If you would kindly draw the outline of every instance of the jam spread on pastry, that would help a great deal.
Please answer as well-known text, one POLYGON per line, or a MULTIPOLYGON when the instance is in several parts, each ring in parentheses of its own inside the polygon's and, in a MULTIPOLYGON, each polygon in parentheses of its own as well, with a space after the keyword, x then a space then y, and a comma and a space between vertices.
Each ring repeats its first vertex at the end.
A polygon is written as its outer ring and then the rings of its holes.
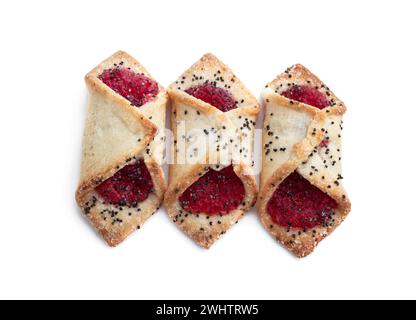
POLYGON ((105 202, 116 205, 125 205, 131 207, 133 207, 147 199, 153 188, 152 178, 143 160, 140 160, 132 164, 126 166, 119 171, 114 175, 103 182, 96 188, 97 193, 103 198, 105 202))
MULTIPOLYGON (((305 230, 316 227, 322 226, 326 226, 331 219, 337 206, 336 201, 318 188, 314 186, 295 171, 288 176, 279 186, 274 193, 267 205, 267 210, 274 222, 279 225, 285 227, 301 228, 305 230)), ((330 105, 330 102, 326 99, 325 95, 313 87, 304 85, 293 85, 288 90, 284 91, 281 95, 287 98, 291 99, 322 109, 330 105)), ((320 148, 326 147, 329 141, 325 139, 319 145, 320 148)))
POLYGON ((318 90, 311 86, 303 85, 293 85, 281 94, 283 96, 290 99, 303 103, 313 106, 319 109, 323 109, 330 105, 330 101, 328 101, 324 94, 318 90))
POLYGON ((165 118, 168 96, 166 91, 136 59, 125 52, 118 51, 100 63, 85 75, 85 81, 88 91, 88 115, 85 121, 80 178, 76 193, 76 202, 87 218, 110 246, 117 246, 131 234, 142 227, 145 223, 159 208, 162 203, 166 188, 162 166, 165 147, 165 118))
POLYGON ((319 145, 319 148, 323 148, 328 146, 329 142, 328 139, 325 138, 324 141, 323 139, 319 145))
POLYGON ((112 69, 106 69, 99 77, 99 79, 116 92, 131 102, 132 105, 139 107, 152 100, 156 97, 159 92, 158 84, 156 82, 142 74, 135 72, 128 68, 118 66, 112 69))
POLYGON ((244 186, 240 179, 235 173, 232 166, 229 166, 219 171, 216 171, 211 169, 203 176, 186 190, 179 198, 179 202, 184 210, 194 214, 203 213, 209 215, 226 214, 238 208, 245 197, 245 191, 244 186))
MULTIPOLYGON (((151 176, 143 160, 141 160, 133 164, 127 165, 113 176, 101 183, 96 189, 98 193, 107 203, 121 205, 134 206, 147 199, 153 188, 151 176)), ((144 75, 133 71, 128 68, 118 66, 112 69, 106 69, 98 78, 116 92, 131 102, 134 106, 139 107, 155 98, 159 91, 157 83, 144 75)))
POLYGON ((231 94, 226 90, 222 88, 215 86, 209 82, 188 88, 185 92, 211 105, 224 112, 226 112, 236 108, 235 100, 231 94))
POLYGON ((321 241, 325 239, 344 221, 351 209, 351 204, 342 183, 342 175, 341 160, 343 117, 346 111, 346 106, 319 78, 302 65, 296 64, 286 70, 266 85, 262 93, 265 109, 265 116, 263 126, 263 157, 261 177, 261 187, 258 204, 258 213, 262 223, 269 234, 297 257, 301 258, 310 255, 321 241))
MULTIPOLYGON (((179 199, 183 209, 193 214, 204 213, 208 215, 226 214, 238 208, 245 196, 244 185, 234 171, 232 166, 228 166, 220 171, 216 171, 211 169, 203 176, 186 190, 179 199)), ((226 90, 208 82, 188 88, 185 92, 211 105, 224 112, 226 112, 236 108, 235 100, 231 94, 226 90)))
POLYGON ((298 172, 294 172, 285 179, 274 193, 267 206, 267 210, 271 217, 274 223, 284 227, 291 227, 295 228, 308 229, 320 226, 325 226, 330 221, 335 209, 337 208, 337 204, 334 200, 301 176, 298 172))
POLYGON ((240 220, 243 216, 255 203, 257 194, 257 186, 252 168, 253 144, 255 123, 260 107, 256 99, 230 69, 215 56, 207 53, 183 73, 169 86, 168 91, 172 108, 172 128, 175 133, 173 163, 170 167, 170 177, 169 186, 164 198, 167 211, 174 223, 202 247, 208 248, 240 220))

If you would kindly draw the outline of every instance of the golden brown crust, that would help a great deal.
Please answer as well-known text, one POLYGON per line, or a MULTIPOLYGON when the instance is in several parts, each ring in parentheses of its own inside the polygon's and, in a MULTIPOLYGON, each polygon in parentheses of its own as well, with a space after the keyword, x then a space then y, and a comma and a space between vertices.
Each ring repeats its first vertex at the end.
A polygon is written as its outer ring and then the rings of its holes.
POLYGON ((350 211, 351 205, 340 179, 342 179, 340 162, 341 138, 340 131, 342 127, 341 117, 346 111, 344 104, 315 76, 301 65, 295 65, 266 86, 262 96, 266 111, 263 132, 263 144, 268 147, 264 149, 263 158, 261 186, 257 206, 259 215, 262 223, 269 233, 298 257, 303 257, 311 253, 320 241, 329 235, 345 218, 350 211), (337 202, 338 206, 332 221, 325 227, 319 227, 308 230, 298 230, 277 225, 272 220, 266 209, 269 201, 281 182, 295 170, 311 183, 330 196, 337 202), (285 90, 293 84, 302 85, 310 85, 323 92, 331 102, 331 106, 321 110, 311 106, 288 99, 280 95, 285 90), (319 148, 320 142, 325 139, 329 145, 323 148, 319 148))
POLYGON ((179 141, 175 141, 173 148, 174 164, 170 165, 169 174, 170 178, 167 192, 165 196, 165 204, 169 215, 177 225, 197 243, 203 247, 208 248, 249 210, 255 203, 258 190, 254 175, 251 168, 254 126, 255 121, 260 109, 257 101, 228 67, 211 54, 206 54, 189 69, 182 74, 168 89, 172 105, 172 129, 174 135, 179 141), (244 184, 246 193, 245 198, 237 209, 225 215, 219 216, 212 216, 202 213, 197 215, 185 212, 182 208, 178 199, 182 193, 210 169, 219 170, 233 163, 234 171, 244 184), (191 86, 204 83, 206 81, 215 82, 216 86, 224 88, 232 94, 238 103, 238 108, 225 112, 219 110, 213 106, 189 95, 184 91, 191 86), (216 150, 213 146, 201 154, 195 164, 185 160, 182 164, 177 155, 184 150, 189 150, 191 133, 193 129, 205 130, 206 134, 210 136, 209 132, 218 137, 217 145, 222 147, 216 150), (226 163, 219 163, 220 155, 225 149, 225 135, 229 140, 231 149, 240 149, 241 156, 237 157, 234 151, 230 151, 230 161, 226 163), (178 126, 185 122, 187 131, 184 135, 183 147, 179 146, 181 137, 178 126), (217 156, 216 161, 211 161, 217 156))
POLYGON ((159 92, 155 99, 138 108, 131 105, 129 101, 104 84, 98 77, 104 70, 122 65, 153 79, 141 64, 125 52, 119 51, 101 63, 86 75, 85 79, 89 94, 89 103, 83 143, 83 156, 80 181, 76 194, 76 200, 81 209, 110 246, 115 246, 122 242, 125 238, 144 223, 158 208, 163 200, 166 187, 163 171, 161 167, 165 141, 164 134, 166 105, 168 97, 164 88, 159 85, 159 92), (152 178, 154 188, 147 199, 135 207, 106 204, 94 190, 103 181, 112 176, 123 167, 143 158, 152 178))

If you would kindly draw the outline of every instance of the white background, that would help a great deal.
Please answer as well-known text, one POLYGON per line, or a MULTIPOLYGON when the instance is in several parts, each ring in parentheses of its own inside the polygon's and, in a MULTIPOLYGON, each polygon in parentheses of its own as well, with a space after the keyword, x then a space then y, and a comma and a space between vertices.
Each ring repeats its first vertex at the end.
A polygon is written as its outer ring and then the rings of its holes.
POLYGON ((416 229, 414 151, 416 104, 415 5, 414 1, 187 1, 85 1, 81 2, 35 1, 2 2, 0 6, 1 61, 0 76, 1 103, 0 266, 0 298, 169 298, 176 299, 245 298, 249 299, 306 298, 416 298, 416 229), (74 195, 78 179, 82 136, 87 98, 83 77, 95 65, 119 49, 126 50, 140 61, 165 87, 206 52, 212 52, 229 65, 257 97, 265 84, 293 63, 302 63, 318 75, 347 105, 343 146, 344 183, 354 206, 350 216, 310 257, 300 260, 293 257, 267 234, 253 211, 234 227, 208 251, 199 248, 176 227, 162 210, 148 221, 142 228, 116 249, 110 249, 93 230, 77 208, 74 195))

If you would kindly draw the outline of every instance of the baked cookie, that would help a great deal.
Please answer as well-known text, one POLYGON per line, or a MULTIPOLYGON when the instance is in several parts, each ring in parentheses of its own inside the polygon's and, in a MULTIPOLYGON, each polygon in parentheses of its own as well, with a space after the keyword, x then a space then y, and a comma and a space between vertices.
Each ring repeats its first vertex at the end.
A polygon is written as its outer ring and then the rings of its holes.
POLYGON ((206 54, 189 69, 182 74, 167 90, 172 104, 172 114, 171 118, 174 137, 173 152, 173 163, 170 167, 170 179, 165 201, 168 213, 175 223, 197 243, 203 247, 208 248, 252 207, 256 201, 257 187, 252 170, 253 159, 252 154, 255 122, 260 109, 257 100, 244 86, 228 67, 211 54, 206 54))
POLYGON ((77 204, 110 246, 116 246, 135 230, 139 228, 158 208, 163 200, 163 196, 166 189, 164 175, 161 167, 165 148, 165 118, 167 99, 167 92, 151 76, 140 63, 126 53, 119 51, 104 61, 86 75, 85 79, 89 94, 88 111, 84 134, 80 182, 76 194, 77 204))
POLYGON ((258 204, 258 212, 264 226, 269 233, 298 257, 303 257, 311 253, 320 241, 329 235, 345 218, 350 210, 350 202, 342 185, 341 162, 341 142, 342 116, 346 110, 344 104, 315 76, 301 65, 295 65, 267 85, 262 94, 265 110, 263 133, 263 152, 261 182, 258 204))

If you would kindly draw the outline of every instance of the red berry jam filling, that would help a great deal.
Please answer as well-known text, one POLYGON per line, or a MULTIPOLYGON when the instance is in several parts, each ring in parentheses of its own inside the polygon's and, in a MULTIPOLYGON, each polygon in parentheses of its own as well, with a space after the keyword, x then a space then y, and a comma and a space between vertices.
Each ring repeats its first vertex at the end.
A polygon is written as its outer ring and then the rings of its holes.
POLYGON ((328 146, 329 142, 329 140, 325 138, 324 141, 323 139, 319 145, 319 148, 324 148, 328 146))
POLYGON ((236 108, 235 100, 231 93, 226 90, 222 88, 217 87, 209 83, 205 83, 195 86, 191 87, 185 90, 185 92, 191 95, 196 98, 201 100, 211 105, 224 112, 226 112, 236 108))
POLYGON ((328 101, 325 95, 315 88, 311 86, 303 85, 293 85, 288 89, 280 94, 289 99, 293 100, 313 106, 319 109, 324 109, 330 105, 330 101, 328 101))
POLYGON ((336 201, 309 182, 296 172, 294 172, 285 179, 279 186, 274 193, 267 206, 267 211, 271 217, 274 223, 284 227, 300 228, 305 230, 319 226, 326 226, 331 219, 337 206, 336 201))
POLYGON ((97 77, 116 92, 131 102, 132 105, 139 107, 155 98, 159 91, 158 84, 154 81, 144 75, 136 73, 130 69, 123 67, 115 67, 117 68, 104 70, 102 74, 97 77))
POLYGON ((97 193, 103 198, 106 203, 117 205, 125 205, 131 207, 137 206, 137 204, 146 200, 153 189, 153 184, 151 176, 143 160, 141 160, 126 166, 119 171, 114 175, 100 184, 96 189, 97 193))
POLYGON ((193 184, 179 197, 179 201, 183 209, 194 214, 203 213, 209 215, 226 214, 238 208, 245 197, 245 189, 243 184, 239 177, 235 173, 232 165, 218 171, 209 169, 209 171, 197 181, 193 184))

